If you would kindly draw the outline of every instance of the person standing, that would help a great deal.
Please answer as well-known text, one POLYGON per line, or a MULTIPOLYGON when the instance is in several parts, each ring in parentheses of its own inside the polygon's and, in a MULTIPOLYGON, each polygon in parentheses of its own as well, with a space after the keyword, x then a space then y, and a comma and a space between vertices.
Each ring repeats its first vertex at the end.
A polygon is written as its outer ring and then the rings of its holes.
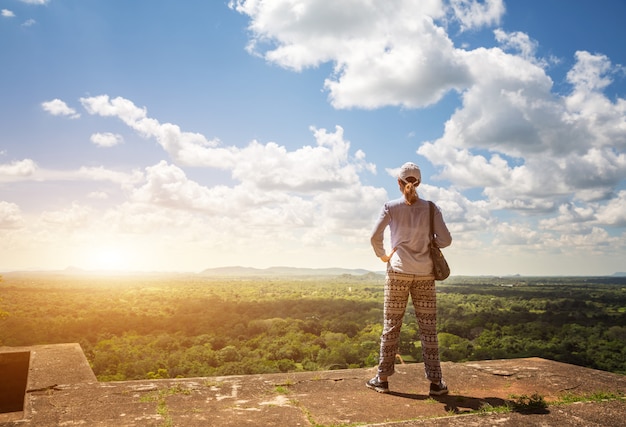
MULTIPOLYGON (((430 382, 429 394, 437 396, 448 393, 447 385, 443 380, 440 363, 436 324, 436 303, 435 282, 429 248, 431 238, 430 227, 430 202, 419 198, 416 189, 421 184, 421 171, 416 164, 409 162, 401 166, 397 179, 403 197, 385 203, 373 229, 370 240, 375 253, 387 266, 384 294, 384 323, 381 337, 379 362, 376 376, 366 383, 367 387, 381 393, 389 393, 388 378, 395 373, 395 362, 403 319, 410 294, 415 311, 419 328, 426 377, 430 382), (384 247, 384 231, 389 226, 392 249, 388 255, 384 247)), ((434 206, 433 230, 434 236, 434 244, 441 248, 449 246, 453 240, 438 207, 434 206)))

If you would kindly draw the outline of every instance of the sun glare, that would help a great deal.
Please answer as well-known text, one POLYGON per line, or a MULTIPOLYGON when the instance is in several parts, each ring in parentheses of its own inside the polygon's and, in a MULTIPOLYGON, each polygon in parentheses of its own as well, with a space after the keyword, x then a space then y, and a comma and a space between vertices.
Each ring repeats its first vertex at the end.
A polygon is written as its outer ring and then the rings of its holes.
POLYGON ((128 266, 128 259, 125 253, 125 251, 118 248, 104 247, 105 248, 100 248, 93 252, 90 261, 90 268, 97 270, 125 270, 128 266))

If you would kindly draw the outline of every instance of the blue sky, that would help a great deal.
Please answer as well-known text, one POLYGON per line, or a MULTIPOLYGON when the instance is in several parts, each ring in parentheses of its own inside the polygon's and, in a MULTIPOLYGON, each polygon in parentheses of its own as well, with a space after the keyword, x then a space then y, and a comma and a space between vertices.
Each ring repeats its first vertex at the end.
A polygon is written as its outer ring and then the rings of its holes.
POLYGON ((626 5, 622 0, 523 1, 403 0, 395 2, 299 0, 243 1, 0 0, 0 264, 0 270, 65 268, 188 271, 231 265, 255 267, 285 266, 384 269, 369 245, 369 233, 384 201, 400 196, 392 171, 408 160, 419 164, 424 178, 418 194, 440 206, 455 241, 445 252, 454 274, 601 275, 626 270, 626 61, 624 48, 626 5))

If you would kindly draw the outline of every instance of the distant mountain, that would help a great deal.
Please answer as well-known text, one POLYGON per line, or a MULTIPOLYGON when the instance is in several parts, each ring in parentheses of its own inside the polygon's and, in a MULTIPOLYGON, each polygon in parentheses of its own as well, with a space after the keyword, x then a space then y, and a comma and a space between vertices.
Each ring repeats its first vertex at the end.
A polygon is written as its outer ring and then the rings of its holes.
POLYGON ((16 275, 29 274, 42 275, 46 274, 87 276, 92 275, 105 275, 112 276, 119 275, 123 276, 160 275, 190 275, 236 277, 289 277, 344 276, 346 275, 357 276, 364 278, 369 274, 384 274, 384 272, 373 272, 368 270, 362 269, 328 268, 318 268, 271 267, 264 269, 236 266, 212 268, 206 269, 198 273, 190 272, 170 272, 148 271, 113 271, 85 270, 74 266, 70 266, 62 270, 32 270, 0 271, 0 275, 16 275))
POLYGON ((284 267, 273 267, 261 269, 237 266, 223 267, 205 269, 199 273, 200 275, 215 276, 238 276, 236 277, 262 276, 337 276, 349 274, 350 275, 364 275, 372 272, 362 269, 328 268, 306 268, 284 267))
POLYGON ((618 277, 626 277, 626 272, 616 272, 611 276, 618 277))

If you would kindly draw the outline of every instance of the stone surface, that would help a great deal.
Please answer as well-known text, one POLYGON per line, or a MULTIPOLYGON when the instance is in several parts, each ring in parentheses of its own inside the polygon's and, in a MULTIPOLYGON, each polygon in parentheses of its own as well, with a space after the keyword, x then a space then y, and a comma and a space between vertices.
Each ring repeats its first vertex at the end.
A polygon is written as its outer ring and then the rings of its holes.
POLYGON ((375 374, 375 369, 364 369, 259 375, 98 383, 77 344, 32 347, 30 374, 23 413, 0 414, 0 426, 225 426, 375 426, 396 427, 419 426, 624 426, 626 402, 622 399, 591 403, 553 404, 565 395, 604 392, 626 394, 626 376, 536 358, 486 361, 462 363, 443 363, 443 372, 451 393, 446 397, 429 398, 422 364, 398 365, 396 374, 390 378, 390 394, 380 394, 366 388, 364 383, 375 374), (530 396, 536 392, 550 404, 544 411, 530 414, 515 412, 475 413, 485 406, 502 407, 523 395, 530 396))

